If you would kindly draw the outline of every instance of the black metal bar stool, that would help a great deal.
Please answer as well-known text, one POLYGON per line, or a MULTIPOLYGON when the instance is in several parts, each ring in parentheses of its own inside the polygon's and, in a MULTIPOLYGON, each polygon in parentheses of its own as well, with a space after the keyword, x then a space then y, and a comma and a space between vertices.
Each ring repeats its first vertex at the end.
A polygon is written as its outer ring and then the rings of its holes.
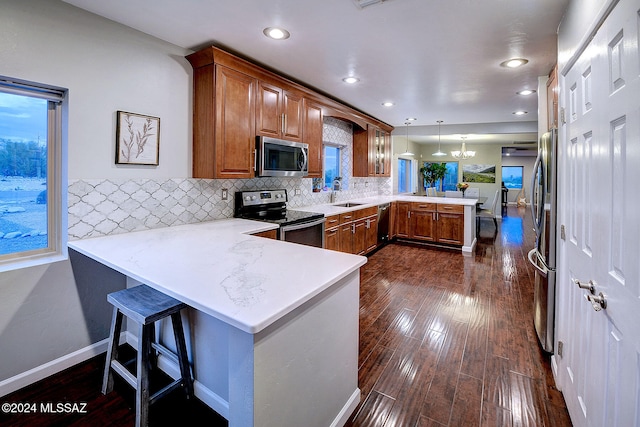
POLYGON ((107 394, 113 390, 113 372, 117 373, 136 390, 136 427, 148 426, 148 417, 149 405, 176 388, 183 385, 188 399, 193 396, 193 381, 190 370, 180 312, 187 305, 146 285, 142 285, 108 294, 107 299, 114 307, 110 336, 103 378, 102 393, 107 394), (118 359, 118 344, 124 315, 137 323, 139 327, 137 355, 136 360, 136 375, 132 374, 118 359), (181 377, 151 395, 149 388, 149 371, 156 362, 156 351, 168 357, 180 366, 181 377), (170 316, 176 342, 177 354, 155 342, 155 322, 170 316))

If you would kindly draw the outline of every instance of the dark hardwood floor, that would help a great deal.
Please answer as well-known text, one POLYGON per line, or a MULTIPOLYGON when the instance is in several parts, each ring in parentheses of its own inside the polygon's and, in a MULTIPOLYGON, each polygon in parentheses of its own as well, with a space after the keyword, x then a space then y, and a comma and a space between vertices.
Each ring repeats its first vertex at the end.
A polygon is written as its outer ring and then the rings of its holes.
POLYGON ((456 426, 571 426, 562 394, 554 387, 549 358, 539 347, 532 321, 534 272, 527 260, 527 251, 535 245, 530 213, 523 208, 509 207, 497 231, 491 221, 483 220, 475 256, 466 257, 455 251, 429 250, 409 244, 388 245, 372 256, 361 272, 359 380, 362 401, 346 426, 398 427, 456 426))
MULTIPOLYGON (((363 398, 346 426, 394 427, 461 426, 571 426, 562 395, 554 388, 548 356, 540 350, 532 324, 533 272, 526 259, 526 253, 534 244, 528 211, 510 207, 496 234, 491 220, 482 223, 479 243, 474 256, 464 257, 457 251, 438 250, 402 243, 390 244, 373 254, 361 271, 359 384, 363 398)), ((87 403, 85 414, 8 414, 0 411, 0 426, 131 426, 134 421, 134 394, 127 385, 118 380, 114 392, 104 397, 100 391, 104 356, 99 356, 0 399, 0 403, 43 403, 52 402, 87 403)), ((227 426, 226 421, 196 399, 187 401, 179 389, 153 405, 150 410, 150 425, 227 426)))

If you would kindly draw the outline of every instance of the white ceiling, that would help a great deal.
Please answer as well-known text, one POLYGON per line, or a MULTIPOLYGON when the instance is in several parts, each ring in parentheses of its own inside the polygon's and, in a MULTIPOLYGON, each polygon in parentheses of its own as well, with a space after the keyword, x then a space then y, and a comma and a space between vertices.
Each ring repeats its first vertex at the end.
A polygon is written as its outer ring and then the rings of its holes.
POLYGON ((252 0, 63 0, 74 5, 177 45, 194 51, 212 44, 230 50, 334 97, 397 128, 393 133, 404 135, 406 117, 418 118, 410 127, 411 141, 422 142, 437 140, 437 120, 442 120, 442 144, 450 140, 459 143, 459 125, 464 124, 464 132, 483 136, 501 134, 508 140, 514 140, 513 134, 529 133, 524 139, 535 138, 538 105, 536 95, 525 97, 515 94, 521 89, 537 89, 537 78, 548 74, 556 60, 556 31, 569 0, 389 0, 361 9, 357 7, 354 0, 252 0), (266 38, 261 31, 269 26, 282 26, 291 33, 290 39, 277 41, 266 38), (530 62, 517 70, 500 67, 500 62, 515 57, 525 57, 530 62), (360 79, 359 84, 348 86, 341 79, 352 75, 360 79), (529 111, 527 115, 518 118, 511 113, 517 110, 529 111), (381 106, 386 101, 395 102, 393 107, 381 106))

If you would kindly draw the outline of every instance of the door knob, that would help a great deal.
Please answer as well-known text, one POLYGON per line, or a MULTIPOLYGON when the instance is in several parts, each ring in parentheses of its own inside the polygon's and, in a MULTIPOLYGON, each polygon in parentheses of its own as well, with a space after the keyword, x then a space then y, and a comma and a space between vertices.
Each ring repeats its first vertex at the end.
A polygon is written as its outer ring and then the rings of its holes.
POLYGON ((588 289, 591 294, 595 295, 595 288, 596 284, 597 283, 592 280, 591 280, 587 283, 582 282, 578 279, 574 279, 574 282, 579 288, 584 289, 588 289))
POLYGON ((591 303, 594 310, 597 311, 601 311, 602 309, 606 309, 607 305, 607 302, 605 297, 603 293, 601 291, 598 296, 589 294, 585 295, 585 298, 591 303))

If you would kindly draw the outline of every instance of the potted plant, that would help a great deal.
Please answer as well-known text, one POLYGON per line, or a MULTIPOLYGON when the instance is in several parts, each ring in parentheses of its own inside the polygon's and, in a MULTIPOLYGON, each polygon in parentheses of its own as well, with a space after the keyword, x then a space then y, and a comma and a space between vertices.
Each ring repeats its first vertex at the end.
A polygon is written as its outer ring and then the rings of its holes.
POLYGON ((444 179, 447 169, 446 164, 442 163, 427 163, 419 170, 422 176, 427 187, 432 187, 439 180, 444 179))

